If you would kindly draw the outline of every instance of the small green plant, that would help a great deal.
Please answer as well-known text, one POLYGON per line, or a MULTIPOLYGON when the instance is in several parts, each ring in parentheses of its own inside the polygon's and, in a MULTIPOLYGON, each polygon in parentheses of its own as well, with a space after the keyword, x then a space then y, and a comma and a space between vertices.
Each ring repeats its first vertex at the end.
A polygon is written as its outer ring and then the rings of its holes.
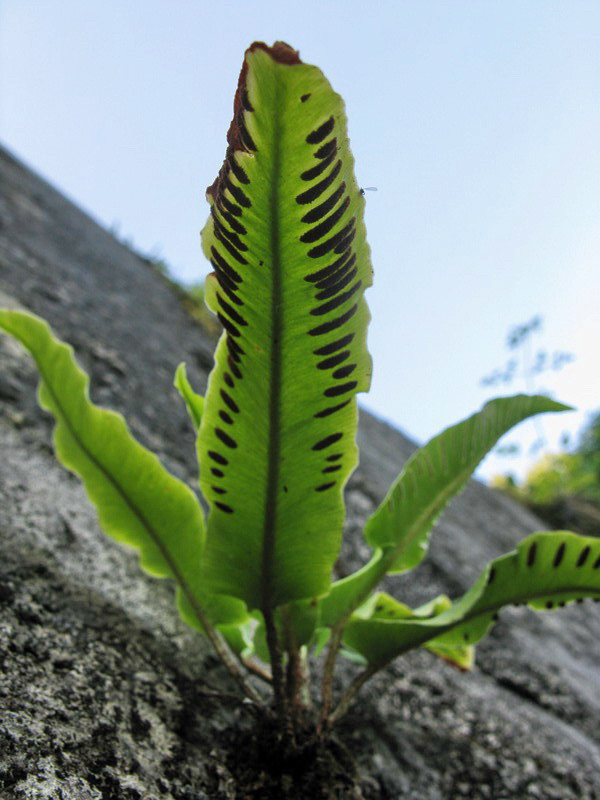
MULTIPOLYGON (((482 387, 492 387, 501 384, 507 385, 516 380, 523 382, 527 394, 548 394, 547 390, 539 388, 539 377, 543 374, 559 371, 574 360, 574 355, 564 351, 555 351, 551 353, 543 349, 533 350, 533 337, 542 332, 543 320, 541 316, 536 315, 527 322, 513 326, 508 332, 506 346, 513 354, 503 367, 497 368, 479 381, 482 387)), ((536 417, 532 421, 537 435, 527 450, 530 455, 537 453, 548 444, 540 418, 536 417)), ((509 442, 495 448, 496 455, 511 456, 519 455, 521 448, 516 442, 509 442)))
POLYGON ((413 455, 365 526, 364 535, 373 552, 362 570, 335 582, 331 573, 341 545, 344 518, 343 487, 356 465, 357 392, 368 390, 372 365, 365 345, 369 314, 362 294, 372 281, 363 217, 364 199, 354 176, 342 101, 316 67, 305 65, 289 45, 255 43, 247 50, 236 94, 225 162, 209 191, 210 215, 202 235, 203 250, 214 268, 205 285, 206 300, 224 325, 205 399, 190 386, 182 363, 174 379, 196 429, 201 491, 209 509, 206 516, 196 495, 132 437, 121 415, 95 406, 88 398, 88 379, 75 362, 71 348, 55 338, 45 322, 26 312, 1 310, 0 326, 30 350, 40 372, 39 402, 56 417, 54 441, 57 458, 81 478, 107 535, 138 550, 142 567, 152 575, 174 579, 181 618, 206 636, 248 699, 272 708, 283 738, 293 742, 311 714, 309 664, 322 655, 320 706, 313 723, 321 731, 340 718, 364 682, 401 654, 421 646, 464 669, 472 666, 474 646, 487 633, 502 606, 526 603, 535 610, 553 609, 583 598, 600 598, 600 541, 563 531, 531 534, 513 551, 487 565, 471 589, 456 601, 442 595, 415 609, 376 588, 384 577, 415 569, 426 555, 431 529, 448 502, 463 489, 477 464, 507 429, 534 414, 568 408, 546 397, 521 395, 493 400, 478 413, 438 435, 413 455), (334 699, 334 670, 339 654, 359 664, 356 678, 334 699))

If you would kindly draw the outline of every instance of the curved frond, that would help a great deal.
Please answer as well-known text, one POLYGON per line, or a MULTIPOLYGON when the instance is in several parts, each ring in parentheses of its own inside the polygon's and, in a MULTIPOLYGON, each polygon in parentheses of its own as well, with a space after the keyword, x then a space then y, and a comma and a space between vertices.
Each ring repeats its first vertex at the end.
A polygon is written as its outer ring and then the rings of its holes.
POLYGON ((404 572, 417 566, 426 554, 430 532, 435 522, 450 500, 463 490, 476 467, 504 433, 527 418, 538 413, 571 410, 567 406, 543 396, 517 395, 490 400, 481 410, 465 420, 446 429, 414 453, 389 491, 383 502, 366 523, 365 538, 374 548, 381 548, 386 552, 387 572, 404 572))
POLYGON ((46 322, 27 312, 0 310, 0 328, 20 341, 34 358, 40 375, 39 403, 55 417, 54 441, 56 458, 82 480, 88 495, 97 510, 100 524, 108 536, 137 550, 142 568, 155 577, 170 577, 176 581, 178 589, 178 606, 184 621, 202 631, 204 622, 234 622, 245 618, 245 607, 236 598, 210 595, 205 591, 199 575, 205 536, 203 513, 197 498, 184 483, 170 474, 153 454, 134 439, 121 414, 94 406, 88 395, 89 378, 76 363, 71 347, 54 337, 46 322))
POLYGON ((569 532, 534 533, 521 542, 516 550, 490 562, 470 590, 446 610, 423 619, 407 618, 406 607, 393 600, 371 606, 368 618, 363 618, 357 613, 350 620, 344 632, 344 643, 356 650, 371 664, 382 664, 415 647, 426 646, 436 650, 449 651, 474 645, 483 638, 493 623, 499 610, 504 606, 526 604, 533 610, 556 610, 570 603, 588 598, 600 600, 600 539, 580 536, 569 532))

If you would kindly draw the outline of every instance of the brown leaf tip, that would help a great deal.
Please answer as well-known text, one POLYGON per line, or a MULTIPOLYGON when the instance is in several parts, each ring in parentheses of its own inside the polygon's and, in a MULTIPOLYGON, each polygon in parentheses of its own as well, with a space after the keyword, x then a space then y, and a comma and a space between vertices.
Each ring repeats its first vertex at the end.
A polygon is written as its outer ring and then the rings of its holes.
POLYGON ((302 62, 299 56, 299 52, 285 42, 281 41, 275 42, 271 48, 263 42, 259 41, 254 41, 246 51, 246 55, 258 49, 261 49, 268 53, 276 62, 289 65, 301 64, 302 62))
POLYGON ((234 98, 234 114, 227 135, 228 146, 224 163, 215 181, 207 190, 207 194, 213 201, 217 202, 226 185, 235 151, 252 152, 256 147, 244 124, 244 113, 253 111, 248 95, 246 85, 248 66, 247 55, 257 50, 263 50, 277 63, 291 66, 302 64, 298 51, 294 50, 289 44, 281 41, 275 42, 272 47, 260 41, 254 41, 246 51, 234 98))

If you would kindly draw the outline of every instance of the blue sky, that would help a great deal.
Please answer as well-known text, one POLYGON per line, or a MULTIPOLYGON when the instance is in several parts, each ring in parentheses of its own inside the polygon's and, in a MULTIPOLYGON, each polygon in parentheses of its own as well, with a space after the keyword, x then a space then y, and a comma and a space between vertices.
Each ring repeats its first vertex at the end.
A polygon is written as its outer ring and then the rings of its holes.
MULTIPOLYGON (((374 361, 373 387, 362 403, 421 442, 478 408, 492 393, 479 385, 480 379, 509 358, 504 345, 508 328, 540 314, 545 321, 537 346, 574 353, 577 361, 537 383, 580 411, 542 420, 551 447, 562 431, 576 432, 590 411, 600 406, 600 225, 600 3, 575 0, 490 0, 335 1, 288 4, 266 1, 106 0, 102 4, 73 0, 5 0, 0 6, 0 140, 106 226, 115 226, 141 250, 163 256, 180 280, 199 280, 208 270, 200 251, 198 233, 208 213, 203 192, 222 164, 234 90, 245 47, 254 39, 289 41, 307 63, 317 64, 345 99, 358 182, 379 188, 367 196, 367 226, 376 280, 367 297, 373 315, 368 342, 374 361)), ((522 472, 527 461, 490 458, 479 472, 483 476, 513 468, 522 472)), ((527 423, 512 438, 531 444, 536 431, 527 423)), ((502 393, 525 390, 525 382, 517 380, 502 393)))

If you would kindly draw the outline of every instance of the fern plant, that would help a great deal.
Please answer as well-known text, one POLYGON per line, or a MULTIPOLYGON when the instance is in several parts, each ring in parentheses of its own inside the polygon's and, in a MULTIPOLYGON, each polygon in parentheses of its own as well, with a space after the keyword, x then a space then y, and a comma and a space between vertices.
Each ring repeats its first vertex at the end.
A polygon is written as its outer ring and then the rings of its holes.
POLYGON ((354 176, 342 101, 316 67, 303 64, 292 47, 280 42, 271 47, 256 42, 247 50, 238 85, 224 164, 207 194, 211 213, 202 235, 203 249, 213 268, 205 287, 206 301, 224 326, 205 398, 193 391, 182 363, 174 379, 196 429, 200 484, 208 514, 190 488, 167 472, 156 457, 134 440, 120 414, 96 407, 88 398, 88 378, 76 364, 70 347, 56 339, 45 322, 24 311, 0 310, 0 328, 20 341, 32 354, 40 374, 39 402, 55 417, 54 441, 57 458, 81 478, 107 535, 138 550, 141 566, 153 576, 170 578, 176 583, 178 609, 183 619, 207 638, 248 699, 272 707, 284 733, 293 740, 317 688, 309 685, 309 658, 323 657, 318 728, 327 727, 341 716, 363 683, 397 656, 420 646, 466 670, 472 665, 474 645, 487 633, 502 606, 525 603, 537 610, 554 609, 584 598, 600 598, 600 541, 563 531, 530 535, 514 551, 490 563, 466 595, 454 601, 443 595, 416 609, 376 589, 386 575, 415 569, 426 555, 431 529, 448 502, 463 489, 479 462, 508 429, 531 415, 568 408, 546 397, 521 395, 493 400, 472 417, 444 431, 414 454, 366 525, 364 535, 373 552, 366 566, 343 580, 331 581, 341 543, 344 518, 343 488, 356 463, 357 393, 368 389, 372 365, 365 345, 369 313, 363 296, 372 274, 363 218, 364 199, 354 176), (339 654, 360 664, 356 678, 340 697, 334 698, 334 670, 339 654))

